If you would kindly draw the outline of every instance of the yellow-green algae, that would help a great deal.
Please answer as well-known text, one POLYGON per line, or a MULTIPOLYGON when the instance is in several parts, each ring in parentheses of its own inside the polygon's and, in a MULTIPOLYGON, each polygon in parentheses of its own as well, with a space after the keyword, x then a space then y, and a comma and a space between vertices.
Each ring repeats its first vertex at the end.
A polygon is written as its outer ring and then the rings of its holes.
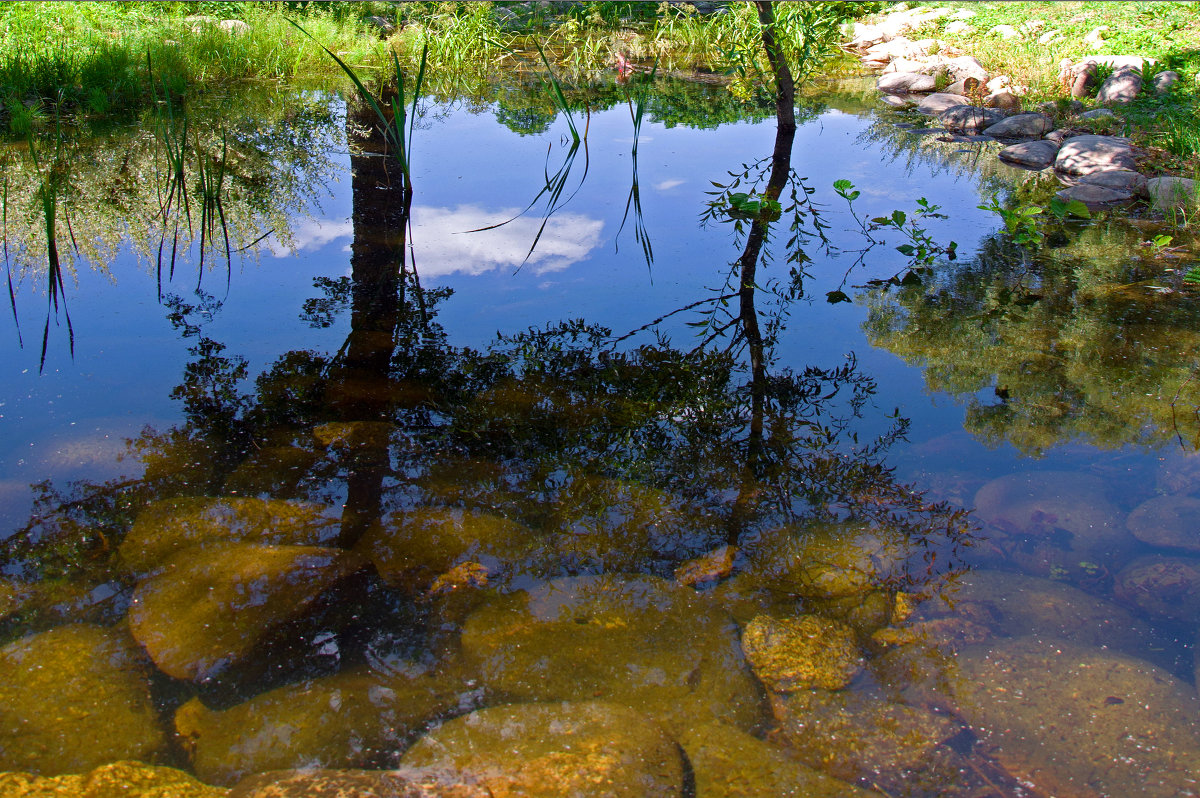
POLYGON ((169 562, 161 572, 141 582, 135 589, 128 616, 132 632, 161 670, 175 678, 202 681, 246 659, 283 624, 305 616, 337 583, 370 566, 361 558, 345 550, 304 546, 260 546, 246 543, 184 551, 169 562))
POLYGON ((177 736, 188 753, 195 772, 206 781, 229 785, 254 772, 305 767, 342 768, 393 767, 396 755, 423 726, 470 701, 466 674, 449 670, 420 676, 383 675, 361 666, 335 675, 280 687, 224 710, 209 709, 197 698, 182 705, 174 716, 177 736))
POLYGON ((226 798, 228 790, 204 784, 185 772, 173 768, 151 765, 136 761, 122 761, 100 766, 88 773, 47 777, 41 777, 23 773, 0 773, 0 794, 7 798, 226 798))
POLYGON ((798 761, 783 750, 741 730, 723 723, 710 723, 693 727, 682 732, 680 740, 690 762, 695 781, 697 798, 866 798, 879 795, 830 776, 798 761))
POLYGON ((153 760, 167 745, 152 702, 144 657, 125 631, 77 623, 20 639, 0 650, 0 770, 21 771, 42 775, 81 773, 107 763, 125 759, 153 760))
POLYGON ((131 573, 143 574, 161 565, 178 552, 192 547, 238 543, 269 545, 319 545, 336 535, 338 519, 320 505, 271 499, 228 497, 221 498, 185 497, 156 501, 141 511, 119 549, 121 560, 131 573))
POLYGON ((772 691, 785 692, 812 687, 835 691, 844 687, 863 669, 864 661, 853 629, 830 619, 809 615, 792 618, 776 618, 766 615, 758 615, 742 631, 742 647, 755 675, 772 691))
POLYGON ((436 578, 469 561, 477 562, 488 569, 489 582, 523 572, 538 551, 538 537, 526 526, 496 515, 452 508, 420 507, 409 511, 393 514, 367 533, 356 549, 373 560, 381 577, 390 584, 411 593, 421 592, 429 588, 436 578))
POLYGON ((637 711, 617 704, 595 701, 514 704, 491 707, 448 721, 415 743, 403 756, 402 764, 409 767, 448 768, 474 774, 495 798, 559 798, 564 795, 597 798, 683 797, 684 771, 678 745, 656 722, 637 711))
POLYGON ((723 720, 750 731, 761 722, 761 694, 742 655, 736 626, 730 617, 691 590, 652 576, 602 575, 551 580, 528 589, 493 598, 469 616, 461 634, 462 653, 477 670, 486 688, 513 700, 575 700, 595 697, 632 706, 676 729, 707 720, 723 720))

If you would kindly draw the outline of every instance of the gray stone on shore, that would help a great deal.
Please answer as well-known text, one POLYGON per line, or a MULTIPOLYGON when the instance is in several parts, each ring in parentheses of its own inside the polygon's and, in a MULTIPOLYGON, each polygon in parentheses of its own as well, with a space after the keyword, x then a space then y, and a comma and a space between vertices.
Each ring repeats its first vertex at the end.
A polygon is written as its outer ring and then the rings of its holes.
POLYGON ((1008 139, 1040 137, 1054 128, 1053 120, 1044 114, 1036 113, 1027 113, 1006 118, 984 129, 983 134, 1002 139, 1008 139))
POLYGON ((1055 196, 1064 202, 1080 201, 1090 210, 1097 210, 1127 202, 1133 199, 1133 192, 1082 182, 1076 185, 1064 188, 1056 192, 1055 196))
POLYGON ((1077 183, 1104 187, 1120 191, 1126 191, 1136 195, 1145 194, 1147 181, 1145 177, 1139 173, 1127 170, 1112 170, 1110 171, 1097 172, 1080 178, 1077 183))
POLYGON ((1040 170, 1050 167, 1054 163, 1059 147, 1054 141, 1044 140, 1024 142, 1008 146, 1000 150, 999 158, 1006 163, 1030 169, 1040 170))
POLYGON ((1161 211, 1173 208, 1194 208, 1200 206, 1200 183, 1191 179, 1169 176, 1147 179, 1146 186, 1146 191, 1154 206, 1161 211))
POLYGON ((1055 164, 1055 169, 1067 175, 1082 176, 1102 171, 1117 170, 1136 171, 1136 163, 1129 140, 1121 137, 1094 135, 1083 135, 1068 139, 1059 151, 1055 164))
POLYGON ((1001 89, 988 94, 984 99, 984 106, 988 108, 995 108, 1007 113, 1015 114, 1020 112, 1021 108, 1021 102, 1019 98, 1007 89, 1001 89))
POLYGON ((955 105, 936 115, 947 130, 955 133, 970 134, 976 133, 995 124, 1003 119, 1003 114, 993 109, 987 109, 969 105, 955 105))
POLYGON ((891 93, 921 93, 934 91, 937 83, 935 76, 913 72, 894 72, 881 75, 876 82, 877 88, 881 91, 891 93))
POLYGON ((1110 118, 1115 118, 1115 114, 1111 109, 1105 108, 1098 108, 1077 114, 1078 118, 1088 120, 1110 118))
POLYGON ((964 104, 962 96, 945 93, 934 93, 926 96, 918 103, 917 109, 922 113, 928 115, 937 115, 946 110, 953 107, 964 104))
POLYGON ((1141 73, 1131 68, 1121 68, 1116 71, 1105 80, 1098 91, 1097 98, 1098 102, 1108 105, 1115 104, 1125 104, 1133 101, 1141 91, 1143 83, 1141 73))
POLYGON ((1154 89, 1157 94, 1163 94, 1167 93, 1178 84, 1181 79, 1179 73, 1172 70, 1166 70, 1155 74, 1152 78, 1151 82, 1154 89))

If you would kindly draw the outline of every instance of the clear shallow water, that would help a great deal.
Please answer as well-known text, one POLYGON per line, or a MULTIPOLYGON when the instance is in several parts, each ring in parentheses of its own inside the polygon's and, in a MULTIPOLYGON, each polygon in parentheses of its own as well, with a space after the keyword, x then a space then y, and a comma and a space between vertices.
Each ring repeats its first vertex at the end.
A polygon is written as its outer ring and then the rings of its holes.
MULTIPOLYGON (((1191 298, 1145 288, 1156 267, 1118 248, 1124 228, 1070 235, 1034 266, 989 240, 995 217, 974 207, 1014 173, 969 167, 970 153, 924 150, 845 96, 798 129, 790 165, 812 190, 803 280, 788 276, 787 210, 756 259, 755 290, 737 290, 752 221, 699 223, 713 184, 769 156, 778 136, 772 119, 702 129, 646 123, 638 141, 638 187, 655 259, 647 265, 629 219, 618 236, 631 184, 633 128, 625 105, 591 113, 586 152, 576 151, 564 197, 526 261, 546 205, 490 232, 465 232, 518 215, 570 154, 561 122, 542 136, 517 136, 485 112, 431 105, 416 135, 410 227, 381 159, 349 153, 334 106, 320 160, 276 153, 298 179, 274 188, 297 252, 278 244, 206 272, 196 295, 195 249, 158 288, 153 257, 158 233, 137 229, 102 274, 84 269, 66 290, 76 342, 71 357, 63 323, 51 328, 45 368, 39 375, 41 284, 32 274, 18 288, 24 348, 8 337, 0 409, 0 479, 9 538, 3 611, 14 666, 3 694, 15 730, 65 695, 79 705, 117 688, 62 688, 87 661, 129 659, 134 684, 90 712, 134 733, 114 751, 79 746, 79 727, 5 734, 3 769, 57 774, 128 758, 176 764, 222 786, 258 771, 291 766, 390 767, 432 721, 510 702, 602 700, 643 711, 685 747, 697 794, 723 795, 710 755, 788 763, 890 794, 1176 794, 1190 788, 1193 617, 1192 448, 1172 441, 1170 398, 1185 418, 1195 315, 1191 298), (843 177, 863 189, 859 214, 869 219, 928 197, 950 217, 927 222, 934 239, 959 241, 959 255, 916 287, 853 289, 906 270, 895 241, 874 247, 844 280, 865 242, 831 185, 843 177), (698 326, 715 290, 742 317, 712 315, 712 341, 698 326), (33 688, 18 662, 59 663, 33 688), (1056 713, 1079 719, 1068 733, 1035 722, 1056 713), (1015 705, 1001 695, 1013 678, 1029 679, 1015 705), (53 482, 31 517, 31 482, 53 482), (211 309, 169 318, 171 300, 211 309), (855 301, 829 304, 824 295, 841 287, 855 301), (319 208, 294 186, 321 187, 319 208), (811 234, 815 211, 830 242, 811 234)), ((259 207, 241 215, 246 244, 271 228, 259 207)), ((761 773, 750 781, 762 795, 779 792, 761 773)))

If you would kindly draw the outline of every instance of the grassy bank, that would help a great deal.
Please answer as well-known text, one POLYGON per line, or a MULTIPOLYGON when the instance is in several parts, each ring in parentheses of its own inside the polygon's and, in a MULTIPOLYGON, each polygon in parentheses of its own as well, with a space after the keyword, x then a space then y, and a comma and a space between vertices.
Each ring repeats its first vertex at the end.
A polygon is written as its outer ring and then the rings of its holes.
MULTIPOLYGON (((479 79, 502 70, 519 70, 538 63, 533 42, 545 48, 558 67, 577 76, 612 69, 618 54, 647 66, 658 62, 661 71, 701 68, 728 76, 742 96, 752 94, 765 83, 757 15, 751 3, 710 3, 700 9, 689 4, 603 2, 538 4, 526 2, 290 3, 33 2, 0 4, 0 130, 23 138, 44 119, 120 117, 153 103, 166 92, 182 99, 244 82, 292 80, 319 81, 331 87, 346 84, 337 64, 287 22, 291 18, 366 77, 391 73, 389 48, 396 50, 403 64, 413 67, 426 45, 432 73, 459 72, 479 79)), ((816 28, 875 9, 880 3, 781 3, 777 5, 778 34, 795 63, 816 62, 814 49, 829 48, 811 35, 816 28)))
MULTIPOLYGON (((1014 85, 1025 88, 1025 106, 1066 98, 1070 91, 1059 81, 1059 64, 1064 60, 1075 62, 1088 56, 1135 55, 1157 61, 1145 78, 1160 70, 1175 70, 1182 78, 1174 89, 1160 96, 1148 87, 1134 103, 1114 107, 1116 118, 1088 122, 1095 132, 1130 136, 1148 154, 1147 170, 1191 175, 1200 172, 1200 94, 1197 79, 1200 69, 1200 4, 1179 2, 934 2, 923 5, 955 12, 906 35, 913 39, 934 37, 976 56, 993 73, 1008 74, 1014 85)), ((897 3, 883 12, 905 7, 897 3)))

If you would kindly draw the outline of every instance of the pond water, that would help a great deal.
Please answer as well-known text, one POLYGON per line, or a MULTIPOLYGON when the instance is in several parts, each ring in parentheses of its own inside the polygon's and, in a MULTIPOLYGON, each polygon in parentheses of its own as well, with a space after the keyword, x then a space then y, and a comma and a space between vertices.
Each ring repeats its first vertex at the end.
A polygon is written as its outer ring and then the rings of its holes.
POLYGON ((267 771, 295 768, 366 769, 364 785, 394 767, 451 795, 1179 795, 1199 793, 1200 729, 1192 656, 1200 615, 1200 479, 1195 362, 1200 310, 1169 262, 1141 247, 1152 219, 1053 224, 1039 253, 1006 244, 988 198, 1045 196, 1036 176, 998 165, 987 145, 944 142, 912 129, 854 82, 831 83, 805 105, 793 141, 767 111, 739 111, 722 87, 665 79, 648 95, 636 86, 592 86, 579 146, 537 82, 493 87, 493 96, 427 98, 415 129, 408 182, 371 132, 370 113, 329 96, 284 91, 188 108, 188 128, 151 113, 138 128, 80 132, 5 153, 13 316, 3 329, 0 394, 0 771, 7 787, 129 760, 180 768, 221 789, 267 771), (858 222, 902 210, 908 233, 938 248, 926 263, 895 249, 913 239, 858 222), (42 198, 55 203, 61 285, 48 255, 42 198), (735 211, 733 195, 766 193, 781 206, 735 211), (843 178, 862 191, 851 210, 832 185, 843 178), (172 182, 171 152, 184 152, 185 179, 172 182))

